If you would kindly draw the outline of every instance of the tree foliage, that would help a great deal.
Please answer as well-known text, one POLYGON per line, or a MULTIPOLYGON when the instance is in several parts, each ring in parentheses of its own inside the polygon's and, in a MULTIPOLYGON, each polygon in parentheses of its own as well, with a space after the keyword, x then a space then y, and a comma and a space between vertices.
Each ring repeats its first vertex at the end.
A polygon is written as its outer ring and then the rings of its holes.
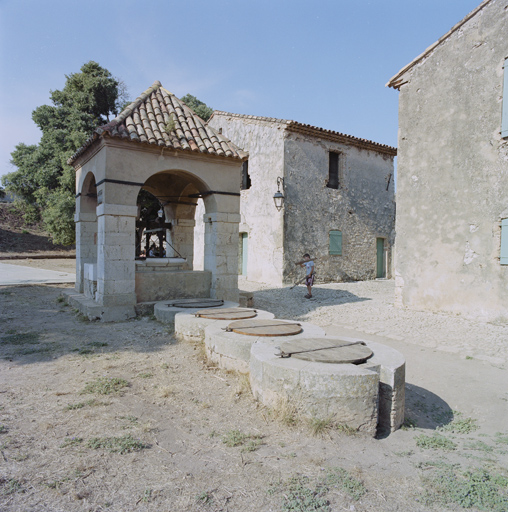
POLYGON ((213 109, 209 107, 203 102, 198 99, 194 96, 189 93, 180 99, 189 107, 200 117, 205 121, 209 119, 213 113, 213 109))
POLYGON ((66 161, 81 147, 96 127, 108 122, 111 116, 117 115, 120 106, 125 100, 125 89, 122 83, 112 76, 110 72, 95 62, 91 61, 82 66, 80 72, 66 75, 66 83, 62 90, 49 91, 52 105, 43 105, 33 110, 32 119, 43 133, 38 145, 18 144, 11 154, 11 162, 19 169, 4 176, 2 180, 8 191, 12 192, 22 199, 27 205, 36 206, 39 210, 46 227, 55 243, 70 244, 74 242, 74 226, 73 221, 75 186, 75 177, 74 170, 66 161))

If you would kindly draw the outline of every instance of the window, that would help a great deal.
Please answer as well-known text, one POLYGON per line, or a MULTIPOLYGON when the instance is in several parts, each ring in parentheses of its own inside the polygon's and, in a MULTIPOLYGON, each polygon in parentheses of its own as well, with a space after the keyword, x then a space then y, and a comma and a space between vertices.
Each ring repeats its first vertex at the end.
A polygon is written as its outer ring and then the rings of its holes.
POLYGON ((327 188, 338 189, 339 187, 339 153, 333 152, 329 152, 329 176, 327 184, 327 188))
POLYGON ((338 230, 333 230, 329 232, 329 255, 342 255, 342 232, 338 230))
POLYGON ((243 162, 242 169, 242 177, 241 190, 243 190, 250 189, 251 185, 251 181, 250 176, 248 170, 248 160, 247 160, 243 162))
POLYGON ((500 260, 500 265, 508 265, 508 218, 502 220, 501 225, 501 239, 500 260))
POLYGON ((504 63, 504 77, 503 96, 502 115, 502 119, 501 136, 504 138, 508 138, 508 57, 504 63))

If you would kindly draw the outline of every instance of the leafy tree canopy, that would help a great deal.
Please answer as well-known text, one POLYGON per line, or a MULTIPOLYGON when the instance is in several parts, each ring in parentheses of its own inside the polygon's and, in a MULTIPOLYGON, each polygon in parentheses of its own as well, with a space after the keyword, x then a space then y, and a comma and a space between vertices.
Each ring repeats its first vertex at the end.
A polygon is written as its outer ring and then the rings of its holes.
POLYGON ((189 93, 180 99, 189 107, 200 117, 205 121, 209 119, 213 113, 213 109, 209 107, 203 102, 198 99, 194 96, 189 93))
POLYGON ((49 91, 52 105, 43 105, 35 109, 32 114, 32 119, 42 131, 41 139, 38 145, 18 144, 11 154, 12 162, 18 169, 2 178, 3 186, 23 199, 31 212, 34 206, 40 211, 43 220, 55 243, 70 244, 74 242, 74 227, 72 218, 74 209, 75 179, 74 169, 66 163, 69 157, 81 147, 96 127, 108 122, 111 116, 116 116, 120 107, 125 101, 125 89, 122 83, 96 62, 90 61, 82 66, 80 72, 66 75, 66 83, 62 90, 49 91))

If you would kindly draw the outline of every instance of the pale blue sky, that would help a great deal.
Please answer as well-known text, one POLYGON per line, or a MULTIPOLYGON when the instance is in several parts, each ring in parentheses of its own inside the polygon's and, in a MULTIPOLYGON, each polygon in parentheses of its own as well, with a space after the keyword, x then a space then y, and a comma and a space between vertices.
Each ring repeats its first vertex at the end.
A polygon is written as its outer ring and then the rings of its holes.
POLYGON ((130 99, 134 99, 157 79, 166 88, 178 96, 191 93, 215 109, 238 113, 291 119, 386 144, 397 146, 398 92, 384 87, 388 80, 477 6, 481 0, 323 0, 319 2, 296 0, 189 0, 185 1, 163 0, 142 1, 138 0, 0 0, 0 176, 15 169, 9 164, 10 153, 18 142, 37 143, 41 134, 31 119, 31 112, 38 106, 49 102, 49 90, 63 88, 66 74, 77 72, 86 61, 94 60, 126 83, 130 99))

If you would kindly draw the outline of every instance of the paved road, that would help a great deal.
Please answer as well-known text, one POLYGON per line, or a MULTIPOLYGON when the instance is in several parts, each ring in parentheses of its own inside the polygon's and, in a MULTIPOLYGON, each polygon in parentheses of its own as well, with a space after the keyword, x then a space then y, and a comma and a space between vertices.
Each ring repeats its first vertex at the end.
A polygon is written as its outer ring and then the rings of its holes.
POLYGON ((0 263, 0 286, 9 285, 55 283, 75 283, 75 274, 71 273, 55 271, 23 266, 0 263))

